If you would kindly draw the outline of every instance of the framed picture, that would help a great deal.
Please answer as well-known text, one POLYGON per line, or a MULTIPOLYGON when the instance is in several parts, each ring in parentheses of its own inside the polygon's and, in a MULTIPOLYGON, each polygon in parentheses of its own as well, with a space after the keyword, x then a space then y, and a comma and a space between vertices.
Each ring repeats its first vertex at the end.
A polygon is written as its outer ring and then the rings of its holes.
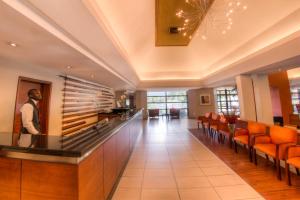
POLYGON ((211 105, 211 99, 210 94, 200 94, 200 105, 211 105))

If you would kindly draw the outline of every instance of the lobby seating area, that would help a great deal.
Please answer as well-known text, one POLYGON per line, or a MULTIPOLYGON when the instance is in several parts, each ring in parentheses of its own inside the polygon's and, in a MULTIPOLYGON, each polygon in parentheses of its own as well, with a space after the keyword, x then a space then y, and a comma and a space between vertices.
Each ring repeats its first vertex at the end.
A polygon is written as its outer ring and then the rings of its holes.
POLYGON ((259 122, 239 120, 237 116, 227 116, 210 112, 208 112, 203 116, 199 116, 197 121, 198 129, 202 129, 203 135, 214 140, 217 138, 218 145, 224 145, 227 139, 230 148, 237 153, 239 152, 238 148, 241 147, 246 150, 249 156, 249 161, 256 165, 257 165, 257 157, 260 156, 265 158, 267 162, 272 161, 276 169, 277 179, 282 180, 282 169, 284 165, 281 163, 285 163, 285 177, 288 185, 291 185, 291 175, 290 177, 291 170, 295 170, 295 171, 299 177, 300 159, 300 146, 297 145, 298 139, 298 134, 296 129, 274 125, 269 125, 259 122), (229 123, 229 117, 231 121, 229 123))

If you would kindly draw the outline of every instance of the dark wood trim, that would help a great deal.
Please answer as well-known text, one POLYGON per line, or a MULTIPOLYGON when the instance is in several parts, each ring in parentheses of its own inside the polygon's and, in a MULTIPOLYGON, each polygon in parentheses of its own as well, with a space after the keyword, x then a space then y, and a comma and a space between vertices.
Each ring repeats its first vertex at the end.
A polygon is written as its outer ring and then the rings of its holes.
POLYGON ((68 125, 62 127, 62 130, 65 130, 76 127, 80 125, 86 124, 86 121, 81 121, 76 123, 68 125))
POLYGON ((66 124, 75 122, 81 120, 90 118, 95 117, 99 116, 98 115, 98 113, 96 114, 90 115, 82 117, 80 117, 75 119, 67 120, 63 121, 63 124, 66 124))

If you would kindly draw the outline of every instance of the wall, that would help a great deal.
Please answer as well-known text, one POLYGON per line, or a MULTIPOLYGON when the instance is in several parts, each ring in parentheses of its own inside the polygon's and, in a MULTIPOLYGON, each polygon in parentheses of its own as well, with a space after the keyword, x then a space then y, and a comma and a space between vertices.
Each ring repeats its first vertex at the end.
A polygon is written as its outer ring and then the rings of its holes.
POLYGON ((136 108, 139 109, 144 108, 143 114, 143 118, 146 119, 147 117, 147 91, 144 91, 140 90, 135 92, 135 100, 136 108))
POLYGON ((202 88, 200 89, 195 89, 189 90, 187 91, 188 99, 188 106, 189 118, 196 118, 199 116, 203 116, 205 113, 210 112, 215 112, 216 108, 215 103, 214 91, 213 88, 202 88), (200 105, 200 94, 210 94, 211 98, 211 105, 200 105))
POLYGON ((273 124, 273 115, 274 109, 272 109, 272 99, 270 91, 268 76, 269 75, 253 75, 252 77, 254 90, 255 102, 256 107, 257 121, 262 122, 268 124, 273 124))
POLYGON ((279 72, 270 74, 269 77, 269 81, 270 87, 278 88, 280 97, 281 107, 284 124, 289 124, 290 120, 289 119, 289 115, 293 113, 293 109, 291 100, 290 87, 288 76, 287 72, 285 71, 281 72, 279 72))
POLYGON ((250 120, 255 121, 257 120, 256 113, 255 99, 252 81, 252 79, 250 76, 246 75, 241 75, 236 77, 236 83, 238 91, 239 102, 240 108, 240 115, 241 119, 246 120, 250 120))
POLYGON ((52 87, 50 104, 49 121, 49 134, 56 135, 61 135, 62 124, 61 126, 62 116, 61 114, 62 110, 62 98, 63 80, 56 75, 60 74, 57 71, 49 70, 41 66, 37 67, 22 64, 14 63, 7 61, 0 60, 0 92, 1 90, 0 107, 1 112, 0 119, 0 132, 12 132, 13 129, 14 113, 16 96, 18 80, 19 76, 22 76, 42 80, 48 81, 52 82, 52 87))

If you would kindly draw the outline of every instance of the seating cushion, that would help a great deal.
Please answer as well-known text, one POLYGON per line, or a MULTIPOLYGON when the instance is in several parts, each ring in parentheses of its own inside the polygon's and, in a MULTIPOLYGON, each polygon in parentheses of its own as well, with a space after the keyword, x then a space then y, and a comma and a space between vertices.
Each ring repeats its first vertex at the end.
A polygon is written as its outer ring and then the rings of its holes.
POLYGON ((253 146, 255 147, 254 148, 266 154, 268 154, 268 155, 273 157, 274 159, 276 156, 276 145, 274 144, 257 144, 253 146))
POLYGON ((298 168, 300 168, 300 157, 293 157, 295 158, 291 158, 287 160, 287 163, 294 166, 298 168))
POLYGON ((203 122, 204 127, 208 128, 209 126, 209 122, 203 122))
MULTIPOLYGON (((256 144, 255 143, 254 148, 258 150, 275 158, 276 156, 276 145, 274 144, 256 144)), ((286 156, 286 150, 288 146, 293 145, 293 143, 289 143, 285 144, 281 144, 279 147, 279 159, 284 160, 286 156)))
POLYGON ((231 136, 230 135, 230 132, 229 131, 227 132, 228 131, 219 130, 219 133, 226 136, 227 137, 231 136))
POLYGON ((248 135, 241 135, 234 137, 234 140, 240 143, 248 145, 248 135))
POLYGON ((216 125, 212 125, 209 127, 215 130, 219 129, 218 128, 218 126, 216 125))

